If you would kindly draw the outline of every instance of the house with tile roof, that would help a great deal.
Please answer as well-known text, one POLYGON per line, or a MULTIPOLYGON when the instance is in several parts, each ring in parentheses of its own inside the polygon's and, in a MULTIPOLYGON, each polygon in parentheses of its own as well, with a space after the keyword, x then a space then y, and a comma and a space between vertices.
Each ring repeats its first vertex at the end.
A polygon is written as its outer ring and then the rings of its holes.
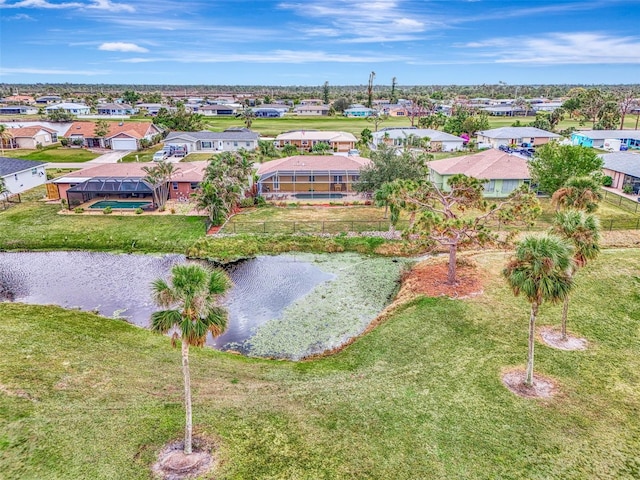
MULTIPOLYGON (((153 189, 145 179, 147 173, 142 169, 150 165, 142 163, 116 163, 114 164, 102 164, 75 171, 52 180, 47 185, 47 194, 50 199, 67 199, 67 205, 71 208, 96 199, 126 199, 153 198, 153 189)), ((175 200, 188 199, 199 187, 204 177, 207 161, 198 162, 181 162, 170 180, 169 199, 175 200)))
POLYGON ((0 157, 0 178, 3 179, 8 192, 2 195, 5 198, 22 193, 37 186, 45 184, 46 180, 46 175, 45 168, 46 162, 34 161, 4 157, 0 157))
POLYGON ((32 149, 37 149, 39 146, 44 147, 57 143, 58 139, 57 132, 54 130, 41 125, 28 126, 15 128, 7 128, 5 131, 6 138, 1 139, 4 148, 15 149, 13 148, 32 149))
POLYGON ((332 155, 299 155, 277 159, 262 163, 259 167, 257 173, 259 177, 257 185, 260 193, 266 196, 270 194, 287 194, 299 198, 312 198, 322 196, 318 194, 335 194, 336 198, 355 191, 353 187, 359 179, 361 169, 371 164, 369 159, 356 156, 332 155))
POLYGON ((280 148, 290 144, 296 146, 299 150, 306 151, 311 151, 314 145, 324 142, 329 145, 332 150, 336 152, 347 152, 355 147, 356 139, 354 135, 348 132, 334 131, 300 130, 296 131, 290 131, 277 135, 274 142, 275 146, 280 148))
POLYGON ((96 122, 86 121, 77 121, 72 123, 64 135, 69 141, 82 140, 82 145, 88 148, 109 148, 113 150, 137 150, 141 148, 140 141, 143 139, 153 142, 157 135, 162 133, 159 127, 150 122, 108 122, 108 133, 103 137, 96 135, 96 122))
POLYGON ((485 181, 484 190, 484 196, 490 198, 506 197, 513 191, 524 184, 529 184, 531 179, 527 161, 521 157, 513 155, 494 149, 489 149, 475 154, 432 161, 428 163, 430 180, 444 191, 449 191, 448 182, 453 175, 462 174, 485 181))
POLYGON ((502 145, 520 145, 524 142, 534 146, 539 146, 547 143, 552 140, 561 139, 560 135, 533 127, 501 127, 477 132, 477 140, 478 144, 487 144, 494 148, 498 148, 502 145))
POLYGON ((625 186, 629 185, 632 191, 636 194, 640 194, 640 153, 634 152, 615 152, 600 155, 604 162, 603 169, 604 175, 610 176, 613 180, 611 187, 622 191, 625 186))
POLYGON ((199 152, 204 153, 212 153, 228 151, 249 150, 255 150, 258 146, 259 134, 248 129, 244 128, 235 129, 231 128, 221 132, 204 131, 194 132, 171 132, 164 140, 164 145, 178 147, 184 147, 187 153, 199 152))

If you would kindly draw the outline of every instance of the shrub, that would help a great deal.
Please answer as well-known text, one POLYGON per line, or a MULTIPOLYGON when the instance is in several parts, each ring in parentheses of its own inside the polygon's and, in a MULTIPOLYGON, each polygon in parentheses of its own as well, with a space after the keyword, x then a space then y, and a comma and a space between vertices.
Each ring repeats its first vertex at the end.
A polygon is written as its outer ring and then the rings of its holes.
POLYGON ((354 200, 351 204, 354 206, 360 205, 361 203, 360 201, 356 200, 354 200))
POLYGON ((59 137, 59 140, 62 146, 67 147, 69 144, 69 139, 64 137, 59 137))
POLYGON ((67 206, 67 200, 63 198, 61 200, 61 205, 66 208, 67 206))
POLYGON ((629 184, 623 185, 622 192, 626 194, 631 194, 633 191, 633 189, 631 185, 629 184))
POLYGON ((135 214, 139 214, 138 215, 143 213, 143 212, 142 208, 138 207, 137 209, 136 207, 135 214))
POLYGON ((255 203, 256 201, 256 206, 261 207, 266 206, 267 204, 266 200, 261 196, 257 197, 256 196, 255 203))
POLYGON ((240 202, 240 207, 242 208, 246 208, 253 207, 255 202, 254 203, 254 199, 250 197, 246 198, 243 198, 240 202))
POLYGON ((108 215, 106 214, 111 214, 113 212, 112 207, 108 206, 103 209, 103 214, 108 215))
POLYGON ((76 214, 80 214, 84 212, 84 208, 80 207, 76 207, 75 209, 74 207, 74 211, 76 214))
POLYGON ((602 180, 602 185, 606 187, 611 187, 613 183, 613 178, 610 176, 604 176, 602 180))
POLYGON ((172 207, 170 210, 171 215, 172 214, 175 214, 176 212, 175 208, 172 207))

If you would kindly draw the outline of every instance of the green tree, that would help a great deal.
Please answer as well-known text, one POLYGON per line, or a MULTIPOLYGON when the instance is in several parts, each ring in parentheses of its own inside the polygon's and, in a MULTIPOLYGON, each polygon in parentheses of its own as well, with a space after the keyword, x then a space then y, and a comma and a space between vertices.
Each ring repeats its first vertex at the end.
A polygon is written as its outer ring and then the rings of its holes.
POLYGON ((141 169, 146 173, 144 180, 152 186, 153 190, 154 201, 160 209, 163 209, 169 196, 169 184, 174 175, 181 170, 172 163, 164 161, 160 161, 151 166, 146 166, 141 169))
POLYGON ((434 249, 440 246, 447 248, 449 254, 447 284, 456 284, 456 259, 459 248, 467 246, 484 246, 498 241, 497 234, 492 232, 492 226, 497 223, 516 225, 530 225, 541 211, 536 195, 525 185, 513 191, 507 198, 494 202, 489 202, 483 195, 485 181, 459 174, 451 177, 448 183, 448 191, 443 190, 439 185, 427 180, 397 180, 392 184, 393 192, 387 196, 390 205, 407 211, 411 217, 410 226, 405 233, 418 235, 427 248, 434 249), (470 209, 475 214, 469 215, 470 209))
POLYGON ((327 154, 332 150, 330 145, 328 143, 324 142, 318 142, 313 145, 313 146, 311 150, 312 153, 316 154, 323 155, 327 154))
POLYGON ((275 158, 279 156, 277 151, 272 141, 259 140, 258 145, 258 149, 259 153, 263 159, 270 159, 275 158))
POLYGON ((286 157, 300 154, 300 152, 296 146, 292 144, 287 144, 282 147, 280 151, 282 155, 286 157))
POLYGON ((108 135, 110 127, 109 122, 103 119, 102 119, 95 121, 95 125, 94 132, 95 136, 99 138, 102 138, 108 135))
POLYGON ((360 135, 360 139, 359 143, 362 145, 367 146, 373 143, 373 136, 371 131, 367 128, 364 129, 363 129, 360 135))
POLYGON ((502 272, 515 296, 523 294, 531 305, 529 322, 528 355, 525 384, 532 387, 534 380, 534 359, 535 325, 540 305, 546 301, 554 303, 561 301, 568 295, 573 285, 573 280, 569 272, 572 265, 572 256, 571 247, 563 240, 555 236, 548 235, 540 237, 527 237, 517 244, 514 256, 502 272))
POLYGON ((340 97, 334 101, 332 105, 335 111, 341 113, 342 113, 348 108, 350 104, 349 100, 345 97, 340 97))
MULTIPOLYGON (((552 233, 556 234, 570 242, 573 246, 573 263, 568 272, 573 279, 579 268, 584 267, 588 261, 596 258, 600 251, 599 246, 600 231, 598 221, 593 215, 587 214, 581 211, 571 209, 557 212, 556 213, 552 227, 552 233)), ((566 327, 567 321, 569 302, 569 294, 564 299, 562 314, 561 331, 562 339, 567 340, 567 331, 566 327)))
POLYGON ((76 118, 73 114, 68 111, 61 108, 56 108, 48 110, 46 120, 54 123, 71 122, 76 118))
POLYGON ((252 123, 256 116, 255 112, 250 108, 243 108, 242 112, 238 115, 243 121, 245 124, 246 128, 251 128, 252 123))
POLYGON ((387 120, 388 120, 389 116, 388 114, 381 113, 377 111, 373 111, 370 115, 366 117, 366 121, 367 121, 374 124, 375 131, 377 132, 378 130, 379 125, 387 120))
MULTIPOLYGON (((130 105, 135 106, 138 101, 140 100, 140 96, 137 92, 129 90, 127 90, 123 92, 122 96, 122 100, 126 103, 130 105)), ((156 102, 156 103, 160 103, 161 99, 156 102)))
POLYGON ((4 178, 0 177, 0 198, 2 198, 4 202, 5 201, 10 192, 9 191, 6 185, 4 178))
POLYGON ((376 73, 372 71, 370 74, 368 83, 367 94, 367 106, 368 108, 372 108, 373 102, 373 84, 376 73))
POLYGON ((330 104, 329 103, 329 97, 330 93, 329 86, 329 82, 327 81, 325 81, 323 87, 323 103, 326 105, 330 104))
POLYGON ((189 346, 202 347, 205 343, 209 331, 215 338, 225 331, 227 323, 227 312, 217 304, 218 299, 229 289, 231 282, 225 273, 220 270, 210 271, 199 265, 177 265, 172 268, 172 277, 169 284, 163 279, 156 279, 152 284, 153 299, 156 305, 163 309, 151 315, 151 331, 167 335, 173 328, 172 344, 176 346, 179 339, 181 344, 182 365, 184 384, 185 418, 185 431, 184 452, 187 456, 192 453, 192 435, 193 431, 191 389, 189 363, 189 346))
POLYGON ((578 115, 580 111, 581 105, 580 98, 577 96, 570 98, 563 102, 562 107, 569 114, 569 118, 571 119, 578 115))
POLYGON ((567 145, 561 145, 556 142, 550 142, 536 149, 535 154, 529 165, 533 182, 537 184, 540 191, 552 195, 565 184, 570 177, 580 177, 589 176, 598 180, 602 174, 603 161, 593 149, 581 146, 567 145))
POLYGON ((0 154, 4 156, 4 152, 5 144, 9 144, 10 146, 10 140, 13 138, 11 134, 7 128, 5 124, 0 124, 0 154))
POLYGON ((392 79, 390 97, 390 102, 393 104, 397 103, 398 99, 396 92, 397 82, 397 78, 394 76, 392 79))
POLYGON ((600 187, 600 183, 592 177, 571 177, 566 181, 564 185, 555 192, 552 196, 552 203, 558 208, 571 208, 591 213, 596 211, 602 198, 602 191, 600 187))
POLYGON ((204 130, 204 117, 200 114, 187 111, 184 105, 179 105, 176 110, 172 112, 165 108, 160 108, 157 115, 153 118, 153 123, 171 130, 178 131, 187 131, 191 132, 204 130))

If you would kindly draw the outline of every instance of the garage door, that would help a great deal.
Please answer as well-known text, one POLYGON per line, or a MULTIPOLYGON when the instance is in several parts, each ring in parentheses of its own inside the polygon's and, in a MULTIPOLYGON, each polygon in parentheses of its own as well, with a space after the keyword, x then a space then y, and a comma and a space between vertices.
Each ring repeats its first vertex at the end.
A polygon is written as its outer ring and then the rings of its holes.
POLYGON ((135 139, 112 139, 112 150, 137 150, 137 143, 135 139))

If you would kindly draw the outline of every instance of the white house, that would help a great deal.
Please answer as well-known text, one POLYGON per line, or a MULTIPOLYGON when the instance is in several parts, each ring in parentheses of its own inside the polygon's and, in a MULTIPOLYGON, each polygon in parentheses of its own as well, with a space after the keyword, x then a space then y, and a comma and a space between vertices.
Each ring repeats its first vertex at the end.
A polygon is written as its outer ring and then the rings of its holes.
POLYGON ((77 103, 59 103, 46 107, 45 110, 48 114, 53 110, 61 109, 75 115, 88 115, 90 112, 90 107, 86 105, 77 103))
POLYGON ((196 152, 216 152, 246 150, 255 150, 258 146, 259 134, 250 130, 245 128, 239 129, 228 129, 222 132, 203 131, 197 132, 171 132, 165 139, 163 144, 177 147, 185 145, 187 153, 196 152))
POLYGON ((442 151, 444 152, 462 150, 464 145, 464 139, 441 131, 430 129, 420 129, 413 127, 405 128, 385 128, 372 134, 374 148, 381 144, 385 144, 395 146, 404 146, 410 137, 429 138, 429 143, 431 151, 442 151))
POLYGON ((7 196, 19 194, 37 186, 46 184, 46 175, 45 168, 46 162, 32 161, 13 158, 0 157, 0 178, 2 178, 8 190, 7 196))
POLYGON ((549 142, 550 140, 559 139, 560 135, 533 127, 503 127, 481 131, 477 132, 477 140, 478 144, 490 144, 492 148, 498 148, 502 145, 506 145, 528 143, 535 146, 542 145, 549 142))

